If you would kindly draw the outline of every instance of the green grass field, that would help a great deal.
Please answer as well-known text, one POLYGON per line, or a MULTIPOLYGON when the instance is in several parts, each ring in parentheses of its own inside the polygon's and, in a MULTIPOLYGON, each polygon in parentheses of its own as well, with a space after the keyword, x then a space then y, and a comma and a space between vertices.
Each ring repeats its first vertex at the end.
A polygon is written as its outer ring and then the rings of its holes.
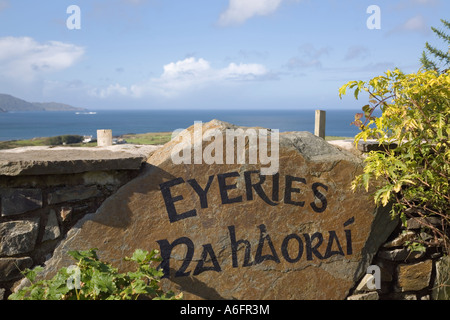
POLYGON ((159 145, 164 144, 170 141, 172 133, 170 132, 157 132, 159 133, 155 133, 133 134, 129 134, 123 135, 119 138, 121 138, 127 141, 127 143, 133 144, 152 145, 159 145))
POLYGON ((21 147, 30 146, 40 146, 47 145, 48 143, 48 139, 46 138, 33 138, 35 139, 25 140, 4 141, 0 141, 0 149, 8 149, 21 147))
MULTIPOLYGON (((118 137, 125 140, 130 144, 156 145, 163 144, 170 141, 172 132, 162 132, 160 133, 131 134, 125 135, 118 137)), ((0 149, 9 149, 21 147, 32 146, 50 146, 50 138, 32 138, 34 139, 24 140, 0 141, 0 149)), ((97 142, 91 142, 89 143, 76 143, 65 145, 61 145, 59 146, 78 147, 93 147, 97 146, 97 142)))

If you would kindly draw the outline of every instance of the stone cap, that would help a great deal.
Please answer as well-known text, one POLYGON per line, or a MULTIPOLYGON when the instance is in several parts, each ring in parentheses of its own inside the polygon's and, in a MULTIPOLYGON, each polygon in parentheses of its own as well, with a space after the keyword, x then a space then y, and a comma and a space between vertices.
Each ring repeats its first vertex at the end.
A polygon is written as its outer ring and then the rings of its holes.
POLYGON ((125 170, 136 170, 161 146, 145 145, 115 145, 106 147, 40 147, 26 147, 4 150, 0 150, 0 175, 8 176, 33 175, 62 174, 68 174, 92 171, 125 170))

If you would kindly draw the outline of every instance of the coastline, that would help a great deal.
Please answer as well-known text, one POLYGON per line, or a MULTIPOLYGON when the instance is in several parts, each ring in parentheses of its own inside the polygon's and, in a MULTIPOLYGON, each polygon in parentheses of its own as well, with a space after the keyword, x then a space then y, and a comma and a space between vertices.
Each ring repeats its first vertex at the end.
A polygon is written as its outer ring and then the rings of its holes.
MULTIPOLYGON (((114 136, 124 135, 129 133, 144 134, 149 133, 172 132, 180 128, 188 128, 197 121, 206 122, 216 119, 236 125, 247 127, 259 127, 271 129, 277 129, 281 132, 300 131, 314 132, 315 119, 314 110, 263 110, 256 113, 250 110, 189 110, 173 112, 172 110, 92 110, 97 114, 78 114, 70 112, 39 112, 17 113, 1 113, 0 120, 0 141, 27 140, 39 137, 50 137, 69 134, 77 135, 96 136, 97 129, 111 129, 114 136)), ((342 137, 353 137, 358 133, 358 129, 350 124, 354 118, 355 110, 327 110, 326 135, 342 137)))
MULTIPOLYGON (((162 145, 170 141, 172 132, 149 132, 147 133, 135 134, 131 133, 115 136, 112 138, 120 144, 151 145, 162 145)), ((36 138, 20 140, 14 140, 0 141, 0 150, 31 146, 56 146, 49 144, 49 139, 55 137, 36 137, 36 138)), ((92 142, 84 143, 83 142, 64 145, 59 145, 57 146, 77 147, 93 147, 97 146, 96 140, 92 142)), ((330 136, 326 136, 324 140, 329 141, 353 139, 353 137, 330 136)))

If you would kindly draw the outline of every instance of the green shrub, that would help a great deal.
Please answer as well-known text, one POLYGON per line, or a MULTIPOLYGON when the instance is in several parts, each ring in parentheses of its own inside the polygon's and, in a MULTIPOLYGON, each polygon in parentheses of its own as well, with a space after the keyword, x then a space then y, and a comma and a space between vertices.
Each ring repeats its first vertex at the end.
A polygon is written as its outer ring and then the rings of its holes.
POLYGON ((80 143, 82 142, 84 138, 82 136, 78 135, 64 135, 62 136, 61 137, 62 143, 69 144, 80 143))
POLYGON ((9 296, 9 300, 135 300, 139 298, 162 299, 169 299, 173 300, 182 298, 182 294, 175 295, 171 292, 164 293, 158 285, 163 272, 151 266, 151 263, 161 261, 157 249, 150 252, 137 249, 130 258, 125 257, 125 261, 134 261, 138 266, 135 272, 119 273, 117 269, 106 263, 99 260, 95 248, 87 251, 71 251, 67 253, 77 261, 76 265, 61 268, 52 279, 36 281, 36 277, 43 267, 36 267, 32 270, 26 269, 23 273, 33 285, 20 290, 9 296))
POLYGON ((56 137, 52 137, 48 138, 48 144, 54 146, 58 145, 62 145, 62 140, 61 136, 54 136, 56 137))
POLYGON ((84 136, 76 135, 60 135, 62 136, 57 136, 48 138, 48 144, 53 146, 65 144, 73 144, 82 142, 84 138, 82 137, 84 136))
POLYGON ((364 172, 355 179, 353 187, 363 186, 367 191, 371 185, 376 189, 374 196, 376 203, 385 206, 389 203, 393 203, 392 214, 400 217, 405 225, 408 217, 438 217, 442 223, 440 227, 429 224, 426 219, 420 219, 423 223, 423 228, 430 228, 435 238, 426 241, 417 240, 413 245, 420 246, 437 246, 450 249, 450 237, 447 229, 450 224, 450 190, 449 186, 450 168, 450 70, 442 74, 437 71, 428 71, 420 70, 416 73, 405 74, 398 70, 387 71, 385 75, 374 78, 367 82, 361 81, 351 81, 339 89, 340 96, 344 95, 347 89, 353 89, 357 100, 361 91, 369 94, 369 104, 363 107, 363 113, 356 114, 354 123, 362 129, 355 138, 355 143, 372 138, 376 139, 380 145, 398 145, 396 147, 368 153, 365 162, 364 172), (374 112, 379 107, 383 113, 380 117, 375 117, 374 112))

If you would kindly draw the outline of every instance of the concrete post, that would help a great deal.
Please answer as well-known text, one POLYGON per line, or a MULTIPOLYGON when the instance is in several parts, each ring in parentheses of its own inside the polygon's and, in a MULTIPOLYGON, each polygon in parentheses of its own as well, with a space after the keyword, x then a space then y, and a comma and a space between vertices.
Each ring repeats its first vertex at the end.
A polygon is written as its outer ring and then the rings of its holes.
POLYGON ((316 110, 315 113, 315 130, 314 134, 324 139, 325 139, 325 135, 326 117, 326 111, 320 110, 316 110))
POLYGON ((112 144, 112 130, 108 129, 100 129, 102 130, 97 130, 97 145, 100 146, 111 146, 112 144))

